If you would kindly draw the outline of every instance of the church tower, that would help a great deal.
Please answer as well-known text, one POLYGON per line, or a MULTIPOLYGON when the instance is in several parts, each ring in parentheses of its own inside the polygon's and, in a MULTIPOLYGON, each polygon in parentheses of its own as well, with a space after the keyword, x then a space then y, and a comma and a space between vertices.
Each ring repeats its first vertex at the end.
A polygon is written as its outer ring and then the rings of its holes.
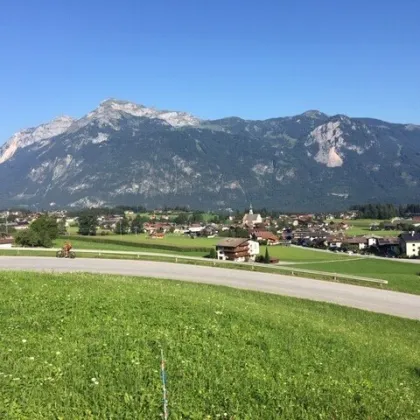
POLYGON ((249 214, 252 215, 253 213, 252 203, 251 202, 249 210, 249 214))

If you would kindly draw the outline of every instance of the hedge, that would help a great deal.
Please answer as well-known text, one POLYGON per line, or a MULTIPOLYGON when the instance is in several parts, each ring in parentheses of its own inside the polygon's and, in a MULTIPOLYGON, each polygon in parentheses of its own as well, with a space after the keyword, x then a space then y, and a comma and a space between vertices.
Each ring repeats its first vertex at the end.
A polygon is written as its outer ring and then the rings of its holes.
POLYGON ((205 247, 191 247, 181 246, 169 244, 165 244, 154 242, 133 242, 116 239, 112 239, 104 237, 82 236, 77 236, 71 235, 69 236, 61 236, 60 239, 71 240, 85 242, 96 242, 104 244, 110 244, 136 248, 145 248, 167 250, 171 251, 186 252, 210 252, 211 248, 205 247))

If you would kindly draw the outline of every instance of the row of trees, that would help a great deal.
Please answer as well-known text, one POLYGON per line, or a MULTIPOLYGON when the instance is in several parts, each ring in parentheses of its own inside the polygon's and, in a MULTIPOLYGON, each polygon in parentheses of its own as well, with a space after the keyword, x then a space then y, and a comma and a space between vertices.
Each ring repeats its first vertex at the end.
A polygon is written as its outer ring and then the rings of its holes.
POLYGON ((372 204, 356 205, 351 207, 350 210, 358 211, 358 218, 375 219, 383 220, 390 219, 394 217, 408 217, 413 215, 420 214, 420 204, 413 204, 401 205, 397 206, 387 203, 389 204, 372 204))
MULTIPOLYGON (((143 224, 149 220, 149 218, 138 215, 131 221, 125 217, 118 221, 114 229, 114 233, 120 234, 124 235, 130 233, 137 233, 142 232, 143 224)), ((79 227, 78 234, 86 236, 96 236, 98 227, 99 226, 97 214, 94 212, 85 212, 80 216, 78 221, 79 227)))

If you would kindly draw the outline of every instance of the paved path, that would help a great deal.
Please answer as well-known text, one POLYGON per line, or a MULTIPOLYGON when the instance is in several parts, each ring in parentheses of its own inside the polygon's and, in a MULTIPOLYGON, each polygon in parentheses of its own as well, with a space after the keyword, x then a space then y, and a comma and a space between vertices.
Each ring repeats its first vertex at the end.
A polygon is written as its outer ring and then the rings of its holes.
POLYGON ((365 287, 280 275, 182 264, 145 261, 90 259, 67 259, 27 257, 17 257, 0 257, 0 270, 24 270, 70 272, 89 272, 162 278, 212 284, 259 291, 320 301, 330 302, 346 306, 382 313, 420 320, 420 296, 365 287))

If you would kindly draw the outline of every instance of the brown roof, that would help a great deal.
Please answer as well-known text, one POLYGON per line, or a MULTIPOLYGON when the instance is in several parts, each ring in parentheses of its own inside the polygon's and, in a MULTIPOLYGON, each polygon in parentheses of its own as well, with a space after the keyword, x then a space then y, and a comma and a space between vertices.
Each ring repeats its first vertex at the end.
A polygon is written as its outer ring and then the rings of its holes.
POLYGON ((399 243, 399 238, 397 237, 390 237, 384 238, 386 237, 379 239, 378 240, 378 244, 379 246, 388 245, 398 245, 399 243))
POLYGON ((255 231, 254 233, 257 238, 262 238, 263 240, 267 240, 278 241, 279 239, 278 237, 271 232, 267 231, 255 231))
POLYGON ((249 240, 248 238, 224 238, 217 243, 217 246, 230 247, 237 247, 241 245, 249 240))
POLYGON ((367 242, 367 238, 363 237, 354 237, 350 238, 345 238, 344 242, 348 244, 362 244, 367 242))

